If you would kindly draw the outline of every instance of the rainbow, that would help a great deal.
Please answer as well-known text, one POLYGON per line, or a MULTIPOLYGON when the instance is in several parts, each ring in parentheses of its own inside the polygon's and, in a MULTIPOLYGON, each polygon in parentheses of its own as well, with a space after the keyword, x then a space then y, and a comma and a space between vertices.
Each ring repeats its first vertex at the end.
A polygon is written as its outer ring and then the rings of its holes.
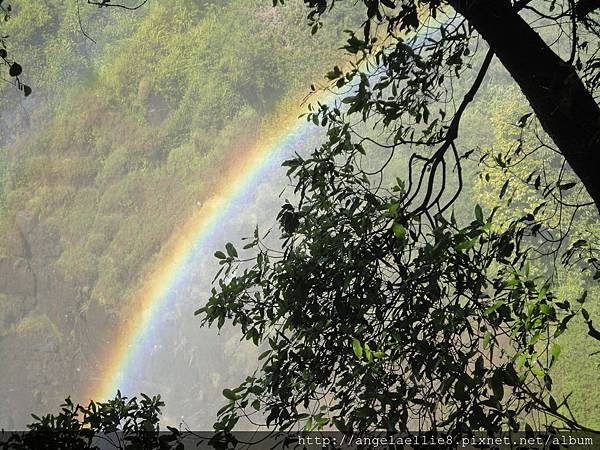
MULTIPOLYGON (((160 260, 137 292, 115 334, 111 339, 105 354, 100 359, 100 375, 88 390, 84 398, 101 401, 113 398, 119 388, 130 385, 129 376, 143 363, 145 355, 153 345, 157 322, 176 297, 175 292, 192 271, 198 270, 194 262, 197 256, 210 250, 221 224, 243 211, 244 206, 255 192, 259 183, 273 171, 281 168, 281 162, 318 127, 298 117, 304 111, 296 110, 283 112, 272 123, 278 126, 280 130, 261 132, 256 142, 244 149, 238 149, 221 176, 219 185, 183 227, 173 237, 161 254, 160 260)), ((326 102, 336 94, 321 92, 310 100, 326 102)))
MULTIPOLYGON (((158 321, 177 296, 176 291, 197 268, 194 263, 199 255, 205 256, 217 237, 220 225, 244 210, 244 206, 252 197, 261 181, 276 170, 281 170, 281 162, 298 146, 319 128, 299 117, 306 110, 289 108, 270 122, 273 126, 261 133, 255 143, 244 149, 238 149, 222 174, 219 185, 199 209, 167 245, 159 262, 139 290, 125 317, 129 319, 121 323, 117 332, 100 364, 100 376, 92 385, 85 398, 99 401, 113 398, 117 390, 129 385, 129 379, 136 369, 143 365, 144 357, 154 342, 152 337, 159 333, 158 321)), ((315 92, 310 102, 329 103, 339 95, 334 91, 323 90, 315 92)), ((413 35, 417 38, 422 38, 422 30, 413 35)), ((299 101, 292 104, 303 104, 299 101)))

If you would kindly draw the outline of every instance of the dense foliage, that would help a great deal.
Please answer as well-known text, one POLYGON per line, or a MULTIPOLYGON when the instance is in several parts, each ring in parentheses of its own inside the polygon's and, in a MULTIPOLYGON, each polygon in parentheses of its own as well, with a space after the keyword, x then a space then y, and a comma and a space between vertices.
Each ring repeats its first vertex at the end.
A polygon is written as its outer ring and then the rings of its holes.
MULTIPOLYGON (((343 431, 432 429, 496 431, 551 427, 586 428, 567 406, 567 399, 554 396, 552 367, 562 350, 557 339, 578 316, 594 345, 586 351, 593 354, 600 337, 585 303, 587 292, 564 283, 565 273, 581 271, 580 283, 598 292, 598 218, 593 206, 562 159, 570 155, 562 147, 557 150, 528 111, 514 118, 512 111, 493 124, 492 142, 459 140, 459 134, 474 135, 460 123, 483 86, 497 47, 482 55, 476 49, 483 47, 473 26, 441 8, 439 2, 426 2, 430 10, 420 19, 417 2, 365 2, 364 38, 352 33, 345 49, 358 60, 348 72, 334 68, 328 76, 343 92, 335 105, 318 105, 308 118, 328 129, 326 142, 311 153, 285 162, 294 181, 297 201, 284 204, 278 217, 282 249, 270 249, 257 231, 247 247, 257 252, 250 265, 231 246, 220 256, 226 274, 235 274, 229 282, 220 281, 208 303, 198 311, 206 324, 230 322, 240 326, 244 337, 264 349, 259 370, 238 387, 224 393, 230 402, 220 411, 216 429, 229 430, 243 417, 279 429, 336 427, 343 431), (465 175, 469 160, 479 162, 491 213, 477 204, 472 222, 464 212, 463 190, 484 198, 486 194, 465 175), (404 171, 392 172, 388 164, 404 149, 404 171), (365 163, 384 150, 390 155, 379 165, 365 163), (402 36, 403 29, 422 31, 402 36), (463 79, 463 89, 455 89, 459 78, 463 79), (381 181, 399 175, 393 184, 381 181), (555 268, 560 258, 565 269, 555 268)), ((316 31, 329 2, 306 1, 316 31)), ((594 51, 578 69, 594 71, 594 51)), ((534 100, 528 96, 544 128, 550 127, 534 100)), ((586 46, 575 46, 574 54, 583 56, 586 46)), ((456 6, 466 18, 473 12, 456 6)), ((592 94, 596 87, 592 80, 586 85, 592 94)), ((526 96, 532 93, 519 81, 526 96)), ((540 1, 530 8, 549 5, 540 1)))
POLYGON ((0 434, 0 448, 7 450, 52 449, 74 450, 121 449, 125 450, 144 449, 182 449, 179 430, 171 428, 169 433, 160 434, 159 424, 161 409, 164 405, 159 396, 151 397, 141 394, 141 398, 127 398, 118 393, 116 397, 106 402, 91 402, 86 406, 73 403, 70 398, 66 399, 59 413, 46 415, 39 417, 34 415, 35 422, 30 425, 26 433, 0 434))
MULTIPOLYGON (((347 131, 330 129, 330 141, 310 158, 290 161, 291 172, 304 171, 296 188, 303 193, 299 206, 285 205, 279 215, 284 253, 280 255, 264 248, 257 233, 248 247, 259 249, 256 264, 220 288, 201 311, 208 322, 229 320, 240 326, 246 338, 264 346, 261 370, 236 389, 224 393, 230 402, 221 412, 218 429, 231 429, 241 414, 264 410, 267 424, 279 429, 293 428, 301 421, 307 429, 336 425, 342 431, 381 428, 390 430, 435 429, 499 431, 503 427, 520 428, 519 420, 536 411, 552 414, 571 427, 577 424, 559 412, 562 403, 550 395, 553 382, 550 369, 561 351, 556 341, 582 307, 557 298, 531 273, 525 236, 531 232, 532 223, 522 218, 502 229, 477 206, 474 220, 464 225, 438 215, 435 229, 408 217, 399 200, 404 190, 400 182, 394 194, 375 192, 364 174, 357 175, 355 157, 360 156, 347 131)), ((231 251, 223 261, 228 271, 239 269, 237 252, 231 251)))

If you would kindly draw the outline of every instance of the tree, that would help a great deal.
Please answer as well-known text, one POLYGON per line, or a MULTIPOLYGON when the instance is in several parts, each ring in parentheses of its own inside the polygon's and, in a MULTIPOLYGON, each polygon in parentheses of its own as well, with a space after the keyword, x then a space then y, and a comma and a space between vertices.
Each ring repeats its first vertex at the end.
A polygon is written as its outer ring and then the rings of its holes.
MULTIPOLYGON (((384 48, 376 52, 381 58, 384 65, 388 59, 401 66, 397 72, 390 64, 386 74, 391 85, 402 81, 401 75, 415 76, 415 84, 435 99, 444 80, 444 64, 460 71, 465 65, 464 58, 470 56, 471 40, 481 36, 488 44, 490 57, 495 54, 519 85, 544 129, 552 138, 561 153, 579 177, 600 211, 600 184, 592 168, 599 165, 600 110, 593 96, 598 82, 598 61, 594 41, 598 36, 598 23, 593 14, 600 7, 596 1, 550 1, 470 0, 394 1, 364 0, 367 16, 364 25, 364 41, 356 40, 350 50, 354 52, 370 50, 378 37, 372 36, 371 29, 379 25, 387 26, 386 38, 396 42, 382 44, 384 48), (561 31, 569 42, 567 59, 561 58, 520 15, 521 11, 531 12, 534 20, 544 19, 559 28, 562 20, 568 20, 570 29, 561 31), (403 42, 393 36, 397 31, 417 29, 422 26, 432 26, 432 30, 444 30, 442 36, 434 37, 434 42, 420 45, 415 54, 390 53, 385 59, 386 49, 403 42), (466 22, 448 21, 439 27, 429 23, 449 7, 453 8, 466 22), (411 58, 415 58, 423 67, 419 67, 411 58)), ((304 2, 312 9, 310 18, 316 21, 327 10, 328 2, 323 0, 308 0, 304 2)), ((444 137, 446 142, 455 139, 462 111, 460 107, 447 127, 444 137)), ((405 114, 410 112, 425 119, 428 102, 425 95, 413 109, 403 108, 405 114)), ((391 106, 372 97, 359 106, 363 112, 391 106)), ((392 102, 399 106, 409 106, 403 103, 407 100, 402 94, 392 102)), ((396 135, 395 144, 408 142, 396 135)), ((466 96, 462 104, 467 104, 472 100, 472 96, 466 96)), ((484 75, 489 64, 484 64, 481 71, 484 75)), ((436 139, 426 141, 430 146, 436 139)), ((374 88, 374 94, 382 90, 374 88)))
MULTIPOLYGON (((318 104, 306 118, 328 129, 325 143, 310 155, 299 155, 285 164, 296 181, 297 201, 284 204, 279 215, 282 251, 269 249, 258 229, 246 248, 257 252, 250 265, 241 261, 233 244, 218 253, 227 282, 221 281, 206 305, 198 311, 205 323, 221 326, 228 320, 241 327, 244 337, 265 348, 260 369, 235 389, 223 391, 229 402, 219 413, 218 430, 232 430, 241 415, 251 418, 249 410, 266 413, 266 424, 287 430, 303 423, 306 429, 334 426, 343 431, 427 429, 459 431, 481 429, 491 432, 522 427, 520 422, 585 429, 568 411, 567 400, 553 397, 551 367, 561 351, 555 340, 578 314, 585 318, 591 337, 600 338, 585 307, 585 294, 574 304, 551 293, 551 278, 543 281, 531 274, 531 255, 549 243, 560 243, 550 253, 563 252, 564 264, 575 264, 599 277, 596 243, 578 240, 565 249, 567 233, 553 234, 542 213, 548 209, 577 211, 593 204, 600 208, 598 182, 593 173, 598 161, 599 109, 594 99, 598 81, 596 1, 423 0, 363 0, 366 14, 361 36, 351 32, 345 49, 356 58, 348 71, 336 67, 327 75, 334 87, 351 89, 335 106, 318 104), (530 129, 537 119, 593 199, 587 203, 571 193, 576 183, 563 181, 566 171, 557 169, 555 180, 543 182, 543 170, 533 171, 524 179, 550 201, 500 227, 495 223, 496 209, 489 213, 477 206, 471 221, 453 215, 463 187, 462 165, 477 153, 460 147, 461 118, 479 91, 496 56, 519 85, 533 109, 516 124, 520 130, 530 129), (382 184, 390 175, 385 170, 398 149, 418 149, 408 156, 406 178, 382 184), (549 44, 533 29, 536 21, 547 21, 551 35, 559 29, 568 40, 549 44), (390 155, 374 170, 362 166, 362 158, 376 148, 387 149, 390 155), (472 80, 460 100, 453 83, 460 78, 472 80)), ((335 0, 305 0, 314 33, 321 27, 320 18, 336 5, 335 0)), ((516 138, 515 160, 480 151, 480 163, 492 162, 508 172, 523 155, 522 137, 516 138)), ((101 0, 97 6, 122 6, 101 0)), ((539 135, 539 147, 551 146, 539 135)), ((2 56, 11 69, 16 65, 2 56)), ((504 184, 498 198, 507 192, 504 184)))
MULTIPOLYGON (((243 262, 231 243, 219 254, 227 282, 220 280, 207 304, 197 311, 205 324, 221 326, 227 321, 240 326, 244 337, 264 349, 260 368, 237 388, 223 392, 229 402, 220 410, 216 430, 232 430, 240 417, 267 416, 264 425, 286 430, 302 425, 307 430, 333 426, 343 431, 432 429, 453 431, 523 429, 523 425, 585 429, 569 412, 567 400, 553 397, 551 367, 561 351, 555 339, 562 334, 573 317, 582 314, 592 338, 600 338, 585 307, 586 294, 571 302, 552 294, 552 276, 542 279, 531 274, 533 253, 563 254, 563 263, 582 268, 599 280, 597 242, 577 241, 567 246, 568 232, 554 233, 544 212, 571 209, 573 218, 581 208, 599 206, 600 190, 593 173, 598 161, 597 59, 594 47, 598 34, 594 2, 464 1, 363 0, 366 14, 361 37, 351 31, 345 50, 356 58, 348 71, 336 67, 327 75, 333 86, 344 90, 335 106, 318 104, 306 118, 328 129, 324 144, 309 155, 299 155, 284 163, 295 182, 296 201, 285 203, 280 211, 281 249, 270 249, 258 229, 245 248, 256 252, 250 263, 243 262), (495 222, 496 208, 489 214, 476 205, 473 220, 457 219, 453 213, 464 185, 462 166, 477 150, 460 148, 459 134, 462 117, 481 87, 495 55, 506 67, 534 109, 517 121, 514 156, 507 158, 480 150, 479 163, 492 162, 508 172, 527 156, 522 135, 538 121, 589 192, 591 203, 569 193, 576 183, 564 181, 565 168, 533 170, 523 182, 543 193, 545 203, 500 227, 495 222), (562 43, 548 45, 531 26, 537 20, 547 20, 555 33, 566 19, 569 25, 568 60, 561 59, 562 43), (397 149, 410 149, 404 176, 389 184, 386 169, 397 149), (362 163, 378 147, 390 154, 374 171, 362 163), (460 101, 454 85, 458 77, 471 81, 460 101)), ((320 19, 336 2, 305 0, 313 32, 319 31, 320 19)), ((541 133, 537 133, 538 148, 553 148, 541 133)), ((506 182, 499 192, 500 200, 506 193, 506 182)))
POLYGON ((600 4, 587 1, 569 1, 558 14, 552 15, 552 6, 557 2, 544 2, 518 1, 513 4, 509 1, 456 0, 449 2, 485 40, 491 49, 519 85, 544 129, 551 137, 561 153, 584 185, 600 212, 600 181, 589 168, 600 166, 600 110, 593 94, 596 87, 596 80, 589 80, 588 87, 580 80, 576 66, 579 66, 584 73, 589 71, 596 74, 597 61, 595 57, 585 63, 581 61, 580 51, 588 46, 588 41, 579 42, 578 25, 592 31, 591 36, 597 38, 597 23, 590 15, 600 4), (518 13, 521 8, 555 21, 567 17, 571 22, 571 52, 567 61, 560 58, 552 49, 518 13), (548 13, 537 10, 538 2, 540 7, 550 6, 548 13))

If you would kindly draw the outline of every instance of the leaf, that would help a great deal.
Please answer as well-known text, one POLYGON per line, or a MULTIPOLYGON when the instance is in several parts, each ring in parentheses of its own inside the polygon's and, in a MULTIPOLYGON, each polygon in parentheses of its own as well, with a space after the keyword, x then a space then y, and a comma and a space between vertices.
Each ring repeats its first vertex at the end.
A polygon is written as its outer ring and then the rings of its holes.
POLYGON ((270 355, 272 352, 272 350, 268 350, 259 355, 258 359, 259 361, 270 355))
POLYGON ((216 251, 214 254, 215 257, 219 259, 226 259, 226 255, 221 251, 216 251))
POLYGON ((561 352, 561 348, 559 344, 558 343, 554 343, 552 346, 551 350, 551 354, 554 359, 557 359, 559 356, 561 352))
POLYGON ((530 346, 534 346, 539 340, 541 338, 541 334, 539 330, 537 330, 529 340, 528 343, 530 346))
POLYGON ((373 360, 373 355, 371 350, 368 344, 366 342, 364 346, 365 355, 367 359, 367 360, 370 364, 373 360))
POLYGON ((22 67, 17 63, 15 62, 10 66, 9 73, 12 77, 16 77, 20 75, 22 72, 22 67))
POLYGON ((494 396, 495 397, 500 401, 501 401, 504 395, 504 389, 502 381, 499 376, 495 373, 493 377, 491 378, 490 383, 494 396))
POLYGON ((500 191, 499 198, 502 199, 505 194, 508 187, 509 183, 510 180, 506 180, 502 187, 500 191))
POLYGON ((485 315, 489 315, 496 311, 499 308, 505 303, 501 301, 499 301, 492 305, 492 306, 487 308, 484 312, 485 315))
POLYGON ((406 234, 406 229, 403 225, 395 222, 392 228, 393 231, 395 236, 399 238, 405 238, 406 234))
POLYGON ((23 90, 24 94, 26 97, 30 95, 32 92, 32 91, 31 87, 27 85, 23 85, 23 90))
POLYGON ((352 346, 354 353, 355 354, 357 358, 361 359, 363 354, 363 350, 360 342, 358 339, 354 338, 352 341, 352 346))
POLYGON ((590 316, 587 310, 583 308, 582 307, 581 312, 583 316, 586 321, 589 321, 590 316))
POLYGON ((347 430, 347 428, 343 419, 333 418, 332 421, 336 428, 341 432, 346 432, 347 430))
POLYGON ((461 242, 456 246, 456 250, 460 251, 464 251, 470 249, 475 246, 479 238, 475 236, 475 238, 461 242))
POLYGON ((588 335, 594 338, 595 339, 600 341, 600 332, 593 326, 593 322, 591 320, 587 320, 588 330, 588 335))
POLYGON ((584 290, 581 296, 576 299, 577 302, 581 304, 582 304, 586 301, 588 293, 588 291, 586 290, 584 290))
POLYGON ((518 120, 517 124, 520 128, 524 128, 527 122, 527 120, 533 113, 532 114, 531 112, 524 115, 518 120))
POLYGON ((490 332, 486 332, 484 336, 483 343, 483 348, 486 349, 489 345, 492 336, 490 332))
POLYGON ((237 250, 235 248, 232 243, 228 242, 226 245, 226 249, 227 253, 230 257, 237 258, 238 256, 237 250))
POLYGON ((312 417, 309 417, 304 427, 304 431, 307 432, 311 431, 313 427, 313 424, 312 417))
POLYGON ((364 406, 359 408, 356 411, 356 416, 362 418, 366 418, 370 416, 375 414, 375 412, 372 408, 364 406))
POLYGON ((165 427, 172 433, 177 436, 179 436, 181 434, 179 430, 173 427, 169 426, 165 427))
POLYGON ((481 207, 478 203, 475 207, 475 214, 476 218, 479 222, 483 222, 483 212, 481 207))
POLYGON ((532 373, 538 377, 544 377, 545 375, 545 371, 538 367, 533 367, 531 370, 532 373))
POLYGON ((559 184, 558 186, 561 191, 563 191, 568 190, 574 187, 578 183, 574 182, 570 182, 568 183, 559 184))
POLYGON ((224 389, 223 392, 222 392, 224 397, 232 401, 235 401, 241 398, 230 389, 224 389))
POLYGON ((398 203, 390 203, 388 207, 388 211, 392 216, 396 216, 400 207, 400 204, 398 203))

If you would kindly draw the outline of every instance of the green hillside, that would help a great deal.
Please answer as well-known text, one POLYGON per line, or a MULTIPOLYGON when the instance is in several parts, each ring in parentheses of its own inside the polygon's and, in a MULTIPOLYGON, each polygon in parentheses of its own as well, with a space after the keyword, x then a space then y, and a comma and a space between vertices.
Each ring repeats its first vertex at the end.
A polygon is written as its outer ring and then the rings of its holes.
POLYGON ((35 89, 26 100, 9 85, 2 85, 0 166, 0 356, 14 361, 0 368, 0 378, 7 380, 3 393, 10 399, 0 409, 0 414, 35 411, 61 399, 66 385, 77 386, 94 375, 93 354, 154 263, 161 258, 162 248, 220 182, 220 167, 255 141, 264 126, 276 127, 275 117, 284 110, 298 111, 298 102, 332 62, 342 41, 342 29, 351 26, 348 12, 331 17, 336 24, 316 37, 306 33, 303 5, 298 4, 275 10, 259 0, 152 2, 136 12, 103 8, 55 0, 47 2, 18 2, 7 25, 8 48, 24 67, 23 79, 35 89), (17 387, 12 386, 26 370, 31 375, 17 387))
MULTIPOLYGON (((15 52, 25 55, 23 63, 36 91, 30 100, 24 101, 30 116, 16 108, 16 138, 4 144, 3 213, 6 222, 18 210, 36 216, 58 231, 63 248, 57 267, 75 283, 93 290, 92 296, 104 304, 120 303, 132 291, 140 274, 158 253, 168 236, 188 217, 191 209, 218 180, 219 174, 211 168, 220 167, 233 151, 242 151, 271 112, 299 96, 331 61, 337 38, 331 35, 309 38, 304 27, 301 7, 273 10, 259 1, 197 2, 170 2, 168 7, 155 3, 137 13, 113 11, 106 13, 86 8, 86 33, 98 40, 98 45, 86 40, 76 25, 73 7, 58 1, 36 4, 26 3, 11 22, 11 33, 21 42, 11 42, 15 52)), ((23 101, 7 89, 2 94, 11 101, 23 101)))

